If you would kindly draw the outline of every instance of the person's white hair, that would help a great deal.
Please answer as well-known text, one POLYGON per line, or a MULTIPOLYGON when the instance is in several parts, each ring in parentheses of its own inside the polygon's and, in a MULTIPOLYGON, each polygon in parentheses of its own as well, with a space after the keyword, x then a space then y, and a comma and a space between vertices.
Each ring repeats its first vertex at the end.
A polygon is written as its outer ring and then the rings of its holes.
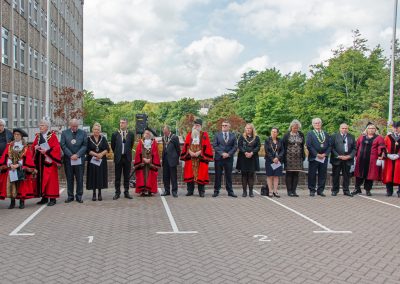
POLYGON ((299 120, 295 119, 293 120, 292 121, 289 126, 289 131, 291 131, 293 126, 296 125, 297 125, 300 130, 302 126, 299 120))
POLYGON ((42 124, 46 125, 49 129, 51 125, 51 124, 49 120, 43 119, 41 121, 40 119, 39 125, 42 124))
POLYGON ((318 118, 313 118, 312 120, 312 124, 319 122, 322 124, 322 120, 321 119, 317 117, 318 118))
POLYGON ((6 126, 6 124, 5 120, 1 119, 0 120, 0 125, 6 126))

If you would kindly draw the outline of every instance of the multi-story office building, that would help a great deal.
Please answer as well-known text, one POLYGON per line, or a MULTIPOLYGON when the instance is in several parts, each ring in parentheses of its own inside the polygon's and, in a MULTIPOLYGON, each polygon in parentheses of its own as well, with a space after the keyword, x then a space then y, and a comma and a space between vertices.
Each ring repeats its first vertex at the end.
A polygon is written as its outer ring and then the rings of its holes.
POLYGON ((38 122, 45 116, 46 100, 46 90, 49 90, 49 116, 53 118, 54 105, 52 101, 53 91, 61 91, 63 87, 72 87, 81 92, 83 86, 83 0, 0 0, 1 52, 1 65, 0 84, 1 98, 0 117, 6 121, 8 128, 20 127, 25 129, 29 134, 30 142, 37 130, 38 122), (50 31, 48 35, 47 22, 50 21, 50 31), (47 1, 51 1, 49 12, 47 1), (46 46, 50 46, 49 51, 46 46))

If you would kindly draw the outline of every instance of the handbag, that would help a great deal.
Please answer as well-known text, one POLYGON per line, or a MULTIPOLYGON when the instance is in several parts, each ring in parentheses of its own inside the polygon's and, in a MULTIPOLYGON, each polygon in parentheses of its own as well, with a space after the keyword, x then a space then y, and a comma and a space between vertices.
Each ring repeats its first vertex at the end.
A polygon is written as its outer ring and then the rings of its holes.
POLYGON ((23 169, 19 168, 17 168, 17 172, 18 180, 19 181, 25 180, 25 171, 23 169))
POLYGON ((264 196, 269 196, 269 189, 268 185, 263 185, 261 188, 261 195, 264 196))

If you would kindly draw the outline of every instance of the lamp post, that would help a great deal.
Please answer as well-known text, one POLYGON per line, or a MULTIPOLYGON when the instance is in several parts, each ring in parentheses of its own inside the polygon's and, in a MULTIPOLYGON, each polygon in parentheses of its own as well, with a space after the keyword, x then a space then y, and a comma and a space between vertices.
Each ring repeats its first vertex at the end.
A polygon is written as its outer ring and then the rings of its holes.
POLYGON ((392 48, 391 63, 390 68, 391 66, 390 73, 390 84, 389 105, 389 111, 388 120, 387 124, 389 129, 392 125, 393 121, 393 108, 394 86, 395 58, 396 38, 396 32, 397 12, 398 0, 394 0, 394 12, 393 29, 392 48))

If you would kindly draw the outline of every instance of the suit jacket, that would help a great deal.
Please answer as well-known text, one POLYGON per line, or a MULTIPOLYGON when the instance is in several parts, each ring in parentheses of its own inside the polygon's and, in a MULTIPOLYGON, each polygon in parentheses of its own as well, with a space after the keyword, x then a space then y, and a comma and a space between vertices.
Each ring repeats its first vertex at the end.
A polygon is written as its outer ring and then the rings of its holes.
POLYGON ((340 132, 331 136, 331 145, 332 149, 330 162, 334 165, 339 165, 341 161, 341 160, 337 158, 340 155, 350 155, 351 159, 347 160, 346 163, 351 166, 354 162, 354 158, 356 151, 356 141, 354 136, 349 133, 346 135, 347 139, 348 150, 346 153, 344 148, 345 144, 342 135, 341 136, 340 132))
POLYGON ((307 135, 306 140, 306 145, 309 152, 308 159, 310 161, 314 161, 316 158, 317 154, 321 154, 325 153, 326 155, 326 159, 328 159, 328 157, 331 151, 330 138, 328 134, 324 130, 323 132, 325 136, 325 140, 321 147, 321 143, 318 140, 314 132, 310 131, 307 135))
POLYGON ((4 132, 5 141, 1 141, 2 143, 0 145, 0 156, 1 156, 5 149, 7 144, 13 140, 13 135, 11 131, 5 128, 4 127, 4 131, 3 134, 4 132))
POLYGON ((213 147, 215 151, 215 158, 213 158, 217 161, 222 159, 222 155, 224 152, 229 154, 230 158, 234 156, 238 148, 238 146, 237 139, 235 134, 231 132, 228 132, 228 139, 226 143, 223 136, 223 132, 218 132, 215 136, 214 138, 213 147))
POLYGON ((176 135, 171 133, 169 136, 169 142, 165 142, 165 137, 162 138, 163 145, 162 158, 163 167, 164 165, 164 161, 168 161, 169 168, 170 167, 174 167, 178 165, 179 165, 180 154, 181 152, 180 144, 179 139, 176 135))
POLYGON ((111 141, 111 147, 113 151, 114 155, 114 162, 117 163, 121 160, 122 154, 125 154, 129 162, 133 161, 132 160, 132 150, 134 143, 134 133, 131 131, 126 130, 129 132, 126 135, 126 140, 125 144, 124 153, 122 153, 122 137, 118 131, 117 131, 112 134, 111 141))
MULTIPOLYGON (((66 160, 70 160, 71 155, 77 154, 79 158, 84 158, 86 153, 87 147, 87 137, 86 132, 80 129, 78 129, 75 136, 73 134, 70 128, 62 132, 60 144, 62 150, 64 154, 64 159, 66 160), (73 139, 75 139, 75 144, 71 143, 73 139)), ((84 162, 84 159, 82 159, 82 162, 84 162)))

